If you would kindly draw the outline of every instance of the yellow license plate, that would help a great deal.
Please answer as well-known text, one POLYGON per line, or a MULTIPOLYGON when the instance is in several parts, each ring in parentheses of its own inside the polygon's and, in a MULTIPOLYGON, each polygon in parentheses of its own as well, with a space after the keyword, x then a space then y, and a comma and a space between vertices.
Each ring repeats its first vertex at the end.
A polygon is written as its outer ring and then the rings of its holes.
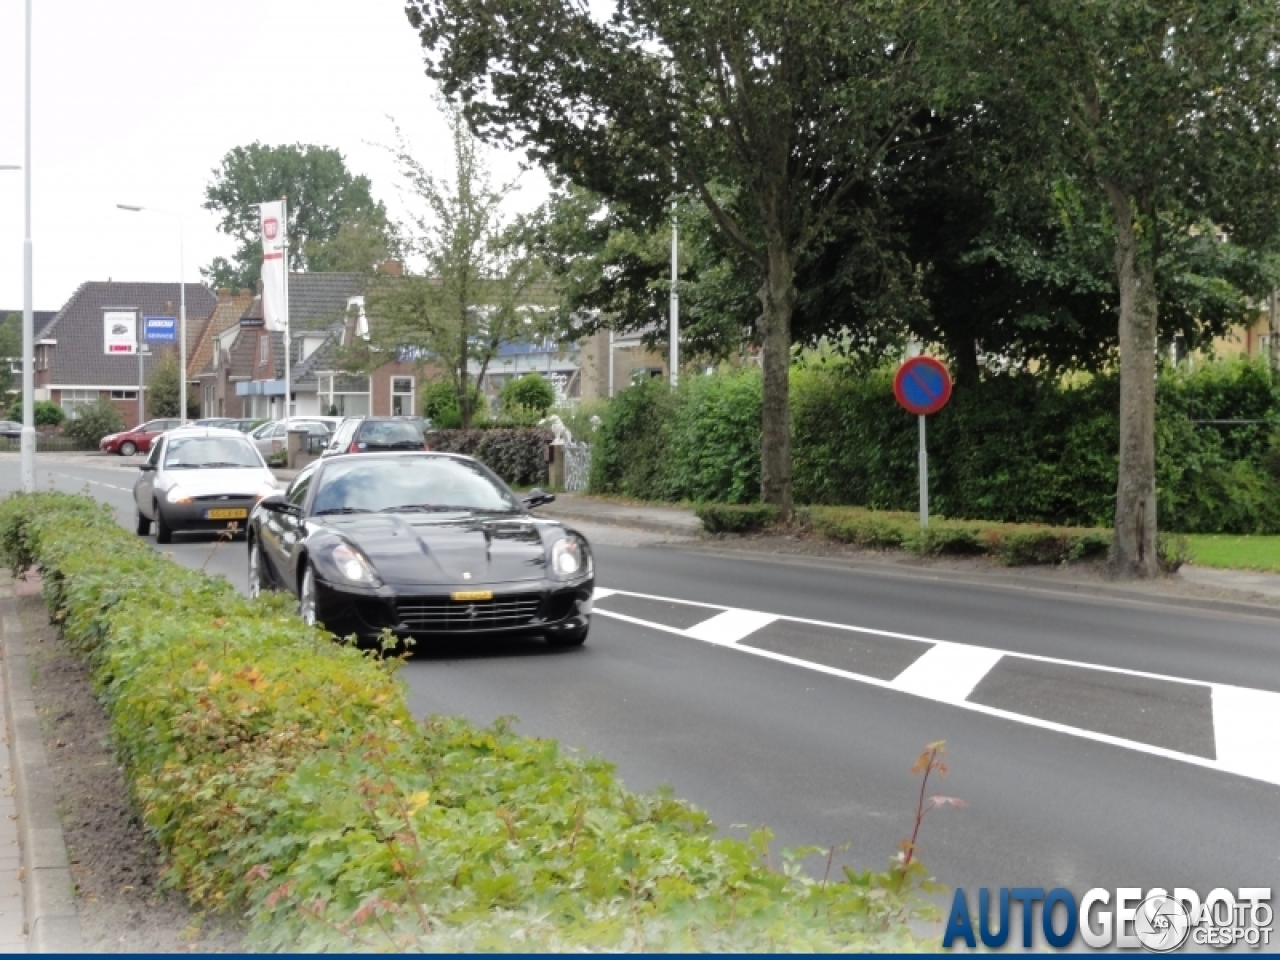
POLYGON ((493 599, 493 595, 492 591, 485 590, 483 591, 461 591, 452 593, 452 600, 457 601, 484 601, 493 599))
POLYGON ((205 518, 213 520, 220 520, 243 519, 247 517, 248 513, 247 509, 241 508, 236 509, 210 509, 205 512, 205 518))

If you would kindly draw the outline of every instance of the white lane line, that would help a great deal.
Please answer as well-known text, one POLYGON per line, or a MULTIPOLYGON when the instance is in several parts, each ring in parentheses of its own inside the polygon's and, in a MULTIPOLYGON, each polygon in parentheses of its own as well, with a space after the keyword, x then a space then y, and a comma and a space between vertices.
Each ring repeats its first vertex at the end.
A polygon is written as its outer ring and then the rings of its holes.
POLYGON ((951 643, 938 643, 909 666, 891 682, 895 689, 931 699, 949 703, 964 702, 977 685, 1004 655, 1001 650, 951 643))
POLYGON ((816 672, 914 696, 1020 724, 1269 783, 1280 786, 1280 693, 1166 676, 1146 672, 962 644, 911 635, 778 615, 613 589, 606 592, 701 607, 722 612, 686 630, 598 608, 594 612, 616 620, 680 636, 729 647, 740 652, 816 672), (998 661, 1005 656, 1170 682, 1195 684, 1212 689, 1216 759, 1211 759, 967 701, 966 697, 998 661), (745 625, 753 618, 794 622, 932 644, 931 648, 891 682, 724 639, 731 631, 720 632, 714 625, 735 623, 745 625), (720 619, 726 614, 734 614, 735 620, 720 619))
POLYGON ((1212 684, 1212 708, 1217 761, 1223 768, 1242 775, 1280 784, 1280 693, 1219 684, 1212 684))
POLYGON ((711 643, 725 645, 732 645, 780 618, 774 615, 745 610, 727 609, 713 617, 690 628, 685 632, 688 636, 711 643))

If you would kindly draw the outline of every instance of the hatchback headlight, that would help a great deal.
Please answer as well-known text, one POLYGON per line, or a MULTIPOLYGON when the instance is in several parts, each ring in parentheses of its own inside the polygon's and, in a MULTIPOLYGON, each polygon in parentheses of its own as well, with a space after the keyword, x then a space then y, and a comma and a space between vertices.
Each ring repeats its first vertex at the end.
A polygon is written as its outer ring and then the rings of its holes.
POLYGON ((264 481, 254 496, 255 502, 260 501, 266 497, 275 493, 279 490, 274 481, 264 481))
POLYGON ((333 563, 337 570, 343 577, 352 582, 370 584, 378 582, 378 577, 371 564, 360 551, 346 544, 339 544, 332 549, 330 556, 333 563))
POLYGON ((582 542, 572 537, 566 537, 554 543, 551 556, 551 566, 556 576, 563 578, 572 578, 590 575, 592 567, 590 553, 582 542))
POLYGON ((166 496, 167 501, 172 504, 190 504, 192 501, 192 496, 179 485, 175 485, 169 489, 166 496))

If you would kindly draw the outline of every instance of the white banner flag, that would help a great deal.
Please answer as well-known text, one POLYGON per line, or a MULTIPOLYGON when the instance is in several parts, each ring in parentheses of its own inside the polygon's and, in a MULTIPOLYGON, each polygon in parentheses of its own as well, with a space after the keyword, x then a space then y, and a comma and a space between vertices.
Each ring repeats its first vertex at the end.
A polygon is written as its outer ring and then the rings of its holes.
POLYGON ((288 328, 288 312, 286 278, 286 217, 284 200, 260 203, 260 224, 264 259, 261 273, 263 284, 262 294, 264 322, 267 329, 273 331, 282 331, 288 328))

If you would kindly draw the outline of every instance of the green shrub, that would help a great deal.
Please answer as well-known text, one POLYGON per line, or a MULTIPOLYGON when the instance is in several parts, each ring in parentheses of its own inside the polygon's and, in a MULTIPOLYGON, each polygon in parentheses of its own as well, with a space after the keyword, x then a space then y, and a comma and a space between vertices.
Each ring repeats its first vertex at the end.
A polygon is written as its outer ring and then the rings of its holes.
POLYGON ((96 404, 80 407, 77 417, 69 421, 62 430, 64 435, 89 448, 95 448, 102 437, 118 432, 124 428, 124 419, 115 404, 105 400, 99 400, 96 404))
POLYGON ((624 390, 612 399, 603 419, 603 424, 593 445, 589 489, 592 493, 620 495, 642 500, 660 500, 669 498, 669 422, 673 399, 668 384, 658 378, 649 378, 624 390))
POLYGON ((520 407, 534 412, 544 418, 555 401, 555 392, 551 383, 539 374, 527 374, 527 375, 509 380, 502 388, 500 398, 504 412, 510 407, 520 407))
MULTIPOLYGON (((421 388, 421 399, 422 415, 432 422, 433 426, 443 429, 455 429, 461 427, 461 414, 459 409, 457 388, 450 379, 440 379, 427 382, 421 388)), ((488 413, 488 404, 478 386, 470 384, 468 388, 472 396, 473 426, 487 419, 488 413)))
POLYGON ((466 430, 456 429, 437 430, 429 438, 432 451, 459 453, 474 457, 487 465, 507 483, 516 486, 544 485, 548 482, 549 470, 547 457, 548 445, 553 438, 549 430, 537 428, 490 428, 466 430))
MULTIPOLYGON (((49 401, 35 401, 33 418, 34 426, 55 427, 62 425, 67 418, 59 404, 49 401)), ((6 418, 12 421, 23 422, 23 405, 20 398, 10 406, 6 418)))
POLYGON ((664 793, 642 796, 626 792, 605 761, 567 755, 553 742, 516 736, 505 722, 485 730, 458 719, 433 718, 420 728, 406 708, 393 661, 362 654, 303 624, 283 595, 247 600, 225 580, 180 567, 117 526, 109 509, 81 496, 17 495, 0 504, 0 551, 16 571, 38 565, 50 611, 68 641, 89 663, 139 815, 169 861, 170 880, 201 907, 234 911, 247 918, 250 945, 262 950, 529 951, 915 950, 927 945, 911 932, 931 911, 915 894, 924 869, 896 858, 886 872, 862 871, 819 883, 807 877, 797 861, 813 849, 785 854, 779 870, 766 865, 767 831, 746 842, 719 835, 706 816, 664 793))
POLYGON ((743 533, 759 531, 776 523, 778 515, 777 507, 765 504, 698 504, 694 511, 708 533, 743 533))

